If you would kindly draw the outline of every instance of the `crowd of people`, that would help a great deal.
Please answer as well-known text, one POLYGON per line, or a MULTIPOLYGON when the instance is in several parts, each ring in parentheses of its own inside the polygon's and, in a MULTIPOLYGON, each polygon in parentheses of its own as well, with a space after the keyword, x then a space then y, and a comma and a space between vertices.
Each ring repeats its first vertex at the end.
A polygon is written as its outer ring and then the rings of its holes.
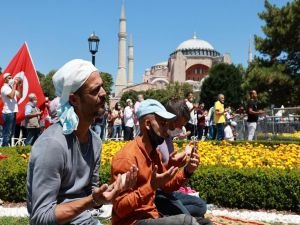
MULTIPOLYGON (((255 137, 255 133, 259 116, 266 114, 263 110, 258 109, 257 93, 254 89, 249 92, 249 100, 246 111, 243 106, 241 106, 233 112, 230 106, 224 106, 225 97, 223 94, 219 94, 215 103, 208 110, 203 102, 196 103, 192 92, 187 93, 185 100, 184 100, 190 112, 190 118, 186 125, 176 129, 176 135, 174 135, 174 139, 203 140, 224 140, 233 141, 238 138, 238 133, 236 129, 237 125, 237 121, 245 121, 247 124, 247 135, 246 140, 252 141, 255 137)), ((106 109, 105 114, 101 114, 102 127, 102 131, 107 135, 101 135, 102 140, 108 139, 125 140, 131 140, 139 134, 139 128, 136 113, 138 106, 144 99, 143 95, 139 94, 133 108, 131 99, 127 99, 128 106, 124 109, 122 108, 120 103, 118 101, 112 110, 106 109), (130 122, 130 132, 134 134, 128 138, 125 118, 128 118, 135 123, 130 122), (127 107, 126 113, 124 112, 127 107)), ((171 99, 170 102, 175 101, 171 99)))
MULTIPOLYGON (((264 114, 263 110, 258 110, 257 101, 257 94, 255 90, 252 90, 249 95, 250 99, 248 104, 247 113, 242 107, 237 110, 235 115, 232 112, 230 106, 224 106, 225 97, 223 94, 219 94, 214 105, 207 109, 203 102, 195 103, 193 93, 190 92, 186 94, 185 102, 190 112, 190 118, 186 125, 176 129, 177 134, 174 135, 174 139, 213 140, 227 140, 232 141, 237 139, 235 116, 236 115, 240 118, 247 118, 248 140, 253 140, 258 120, 258 116, 264 114)), ((42 107, 38 108, 37 103, 37 96, 33 93, 28 94, 28 102, 25 108, 25 120, 16 124, 16 114, 18 111, 17 99, 22 97, 22 79, 18 77, 13 78, 10 73, 3 74, 4 83, 1 89, 1 95, 3 103, 2 116, 3 121, 2 138, 2 146, 10 146, 12 137, 17 138, 22 137, 25 141, 25 145, 33 145, 38 136, 51 124, 56 122, 55 112, 57 103, 57 99, 53 100, 53 106, 50 111, 50 102, 47 97, 42 107), (23 132, 20 137, 20 130, 23 132)), ((135 100, 127 99, 125 109, 118 101, 112 109, 107 106, 100 110, 93 121, 92 128, 100 137, 103 140, 111 139, 116 140, 123 140, 127 141, 132 140, 139 135, 140 130, 139 123, 136 113, 140 104, 144 99, 143 95, 139 94, 135 100)))
POLYGON ((94 122, 92 126, 94 131, 99 134, 102 140, 106 139, 123 140, 127 141, 132 140, 136 136, 138 136, 139 132, 139 123, 136 114, 139 105, 144 99, 143 95, 139 94, 136 99, 134 105, 132 99, 127 99, 125 109, 121 106, 120 102, 115 103, 115 106, 110 110, 106 105, 104 112, 100 112, 96 117, 94 122))
MULTIPOLYGON (((26 143, 33 144, 29 161, 26 186, 27 194, 27 205, 31 225, 65 224, 76 225, 82 224, 97 225, 102 224, 88 212, 93 208, 100 208, 104 203, 112 202, 112 225, 152 225, 160 224, 187 225, 212 224, 210 220, 205 218, 206 209, 206 202, 199 197, 180 190, 186 186, 188 180, 198 168, 200 160, 197 150, 196 140, 215 135, 217 140, 225 139, 228 127, 227 118, 230 111, 229 107, 224 107, 224 95, 220 94, 214 106, 207 111, 203 103, 195 104, 193 93, 188 93, 183 100, 173 99, 165 106, 153 99, 144 99, 140 94, 135 103, 129 98, 126 103, 124 110, 118 102, 110 113, 105 104, 106 95, 100 73, 96 67, 88 61, 76 59, 68 62, 59 69, 53 76, 53 83, 58 96, 45 107, 52 119, 52 125, 41 131, 40 119, 44 113, 36 107, 37 98, 34 92, 28 96, 28 102, 25 109, 25 125, 27 129, 26 143), (122 138, 128 141, 126 145, 114 155, 111 165, 111 179, 109 184, 99 184, 99 177, 102 143, 100 139, 111 135, 111 138, 122 138), (192 139, 180 153, 174 150, 173 138, 192 139), (105 136, 106 123, 110 123, 110 134, 105 136), (209 123, 216 127, 211 130, 209 123)), ((14 79, 10 74, 4 76, 5 82, 1 92, 5 107, 3 108, 4 131, 11 131, 17 110, 16 98, 22 93, 21 79, 14 79)), ((263 112, 258 110, 256 106, 256 92, 251 92, 253 98, 249 108, 252 113, 253 117, 248 118, 250 127, 255 128, 256 117, 263 112)), ((4 135, 6 145, 11 135, 9 132, 4 135)), ((229 125, 234 128, 234 123, 230 121, 229 125)))
MULTIPOLYGON (((225 98, 224 94, 219 94, 215 103, 208 109, 206 108, 204 103, 202 102, 197 103, 192 92, 187 93, 184 100, 189 110, 190 114, 189 121, 183 126, 179 128, 176 128, 176 135, 173 136, 174 139, 203 140, 224 140, 233 141, 237 139, 238 133, 236 132, 237 120, 245 120, 247 123, 247 127, 248 133, 247 140, 253 140, 258 120, 258 116, 263 115, 264 111, 258 109, 257 102, 257 94, 255 90, 252 90, 249 94, 249 100, 246 111, 242 106, 233 112, 230 106, 224 106, 225 98)), ((133 105, 133 100, 129 99, 126 100, 127 106, 123 109, 119 101, 116 103, 114 108, 110 110, 106 106, 105 113, 99 113, 99 115, 95 120, 93 128, 100 136, 102 140, 110 139, 117 140, 133 140, 133 138, 139 135, 139 123, 136 114, 139 105, 144 99, 143 95, 139 94, 133 105)), ((171 104, 178 100, 170 99, 171 104)))
POLYGON ((248 133, 247 140, 252 141, 254 137, 259 116, 265 113, 263 110, 259 110, 258 107, 257 94, 255 90, 251 90, 249 94, 249 101, 247 105, 247 110, 242 106, 233 112, 230 105, 225 106, 225 96, 220 93, 217 98, 213 106, 208 109, 205 108, 204 102, 194 103, 194 98, 193 93, 188 93, 185 100, 190 110, 191 116, 190 120, 186 126, 187 134, 187 139, 192 139, 192 138, 200 140, 215 140, 220 141, 224 140, 233 141, 237 139, 237 135, 236 128, 237 124, 236 120, 243 120, 247 121, 247 127, 248 133))

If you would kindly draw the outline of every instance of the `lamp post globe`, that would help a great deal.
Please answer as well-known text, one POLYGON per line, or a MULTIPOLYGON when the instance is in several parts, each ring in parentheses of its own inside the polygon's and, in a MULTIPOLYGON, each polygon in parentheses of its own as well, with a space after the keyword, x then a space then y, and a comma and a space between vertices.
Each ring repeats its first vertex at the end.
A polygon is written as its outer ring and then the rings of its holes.
POLYGON ((95 55, 98 51, 98 47, 100 40, 99 38, 95 33, 94 31, 89 37, 88 39, 89 47, 89 51, 91 52, 92 56, 92 62, 94 66, 95 64, 95 55))

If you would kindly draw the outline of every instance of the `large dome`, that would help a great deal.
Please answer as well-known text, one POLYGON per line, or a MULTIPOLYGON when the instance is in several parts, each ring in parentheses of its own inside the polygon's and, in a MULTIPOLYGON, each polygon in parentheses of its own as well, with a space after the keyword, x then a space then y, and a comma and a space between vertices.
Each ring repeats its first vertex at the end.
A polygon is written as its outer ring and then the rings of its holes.
POLYGON ((185 41, 180 44, 177 48, 176 51, 180 50, 197 49, 203 49, 214 50, 213 46, 208 42, 197 38, 198 37, 194 34, 193 38, 185 41))

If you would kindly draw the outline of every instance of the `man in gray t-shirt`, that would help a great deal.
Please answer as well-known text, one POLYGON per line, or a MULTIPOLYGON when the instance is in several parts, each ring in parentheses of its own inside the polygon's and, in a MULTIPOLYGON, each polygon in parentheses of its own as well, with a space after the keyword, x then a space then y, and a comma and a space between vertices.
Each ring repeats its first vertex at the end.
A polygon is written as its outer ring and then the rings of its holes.
POLYGON ((89 128, 93 121, 99 110, 104 107, 106 91, 103 88, 103 82, 98 71, 90 62, 82 60, 72 60, 59 69, 53 77, 53 81, 57 95, 61 98, 57 107, 57 113, 59 121, 48 128, 37 140, 33 146, 29 162, 27 178, 27 206, 30 217, 30 225, 55 225, 59 224, 86 225, 96 225, 101 223, 98 220, 94 219, 87 210, 95 207, 99 207, 103 204, 116 198, 118 194, 135 185, 137 174, 137 168, 133 165, 128 172, 123 175, 119 175, 116 181, 110 185, 104 184, 99 187, 99 176, 98 171, 100 166, 101 150, 101 139, 89 128))

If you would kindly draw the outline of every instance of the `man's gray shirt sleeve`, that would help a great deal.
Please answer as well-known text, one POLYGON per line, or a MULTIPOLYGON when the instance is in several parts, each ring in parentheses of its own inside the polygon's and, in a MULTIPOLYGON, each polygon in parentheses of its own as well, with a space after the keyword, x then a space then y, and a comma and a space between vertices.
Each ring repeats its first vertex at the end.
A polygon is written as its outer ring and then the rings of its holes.
MULTIPOLYGON (((92 187, 99 185, 99 173, 101 150, 101 140, 91 131, 92 142, 89 146, 89 151, 82 152, 78 141, 74 134, 63 136, 62 129, 59 124, 54 124, 47 129, 38 139, 35 143, 32 149, 29 163, 27 179, 27 206, 30 217, 30 225, 58 225, 54 212, 56 205, 77 200, 87 196, 91 193, 92 187)), ((91 214, 85 211, 73 219, 70 224, 74 225, 84 224, 88 224, 92 225, 97 224, 97 220, 91 217, 91 214)))
POLYGON ((33 149, 31 157, 32 159, 29 165, 29 173, 31 176, 27 179, 32 179, 27 181, 31 183, 31 193, 27 194, 31 196, 31 202, 28 204, 32 204, 30 208, 33 210, 29 213, 32 215, 31 220, 31 224, 40 224, 55 225, 59 223, 57 223, 54 211, 57 203, 57 198, 60 186, 63 172, 64 160, 64 156, 61 151, 62 145, 52 138, 49 138, 42 142, 39 142, 33 147, 39 150, 47 147, 47 151, 38 152, 33 149), (46 144, 48 146, 41 146, 46 144))

